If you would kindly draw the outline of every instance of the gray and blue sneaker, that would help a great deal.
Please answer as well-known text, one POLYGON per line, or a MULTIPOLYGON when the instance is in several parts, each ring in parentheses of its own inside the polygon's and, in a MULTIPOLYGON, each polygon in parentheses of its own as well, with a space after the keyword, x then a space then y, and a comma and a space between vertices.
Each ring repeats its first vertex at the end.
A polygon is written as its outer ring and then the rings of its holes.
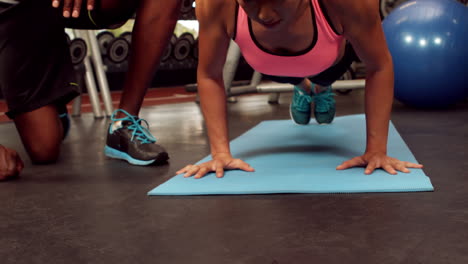
POLYGON ((62 140, 64 140, 68 135, 70 128, 70 120, 69 116, 68 111, 65 104, 60 104, 56 106, 58 111, 59 119, 61 122, 63 129, 63 135, 62 140))
POLYGON ((70 119, 68 113, 61 113, 63 114, 59 114, 59 118, 62 124, 63 130, 63 136, 62 140, 64 140, 68 135, 70 128, 70 119))
MULTIPOLYGON (((317 123, 322 124, 328 124, 332 122, 335 116, 336 110, 336 102, 334 98, 334 93, 332 93, 332 89, 330 85, 326 89, 317 94, 312 93, 312 99, 314 103, 314 113, 317 123)), ((315 86, 313 83, 311 91, 315 91, 315 86)))
POLYGON ((131 115, 124 110, 118 109, 112 114, 111 119, 112 122, 109 127, 107 138, 107 142, 104 150, 107 157, 125 160, 131 164, 144 166, 154 163, 162 163, 168 160, 169 158, 168 154, 164 148, 156 143, 156 139, 150 132, 148 128, 149 126, 146 120, 131 115), (116 118, 117 112, 121 112, 127 115, 123 118, 116 118))
POLYGON ((310 122, 311 114, 311 107, 312 97, 303 90, 297 86, 295 86, 291 104, 290 107, 290 115, 293 121, 297 124, 302 125, 306 125, 310 122))

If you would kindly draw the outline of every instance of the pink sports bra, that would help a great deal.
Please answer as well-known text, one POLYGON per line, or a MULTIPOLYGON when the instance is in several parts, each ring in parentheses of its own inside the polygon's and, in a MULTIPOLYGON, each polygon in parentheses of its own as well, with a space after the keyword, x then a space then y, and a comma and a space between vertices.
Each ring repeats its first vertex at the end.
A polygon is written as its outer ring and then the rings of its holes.
POLYGON ((246 61, 257 71, 267 75, 293 77, 307 77, 316 75, 331 67, 339 55, 343 37, 336 32, 328 21, 326 15, 323 11, 318 0, 311 0, 311 8, 313 25, 315 30, 313 40, 309 48, 297 54, 287 55, 278 55, 262 47, 256 40, 252 30, 251 21, 243 9, 239 6, 237 12, 237 17, 234 40, 239 46, 242 53, 246 61))

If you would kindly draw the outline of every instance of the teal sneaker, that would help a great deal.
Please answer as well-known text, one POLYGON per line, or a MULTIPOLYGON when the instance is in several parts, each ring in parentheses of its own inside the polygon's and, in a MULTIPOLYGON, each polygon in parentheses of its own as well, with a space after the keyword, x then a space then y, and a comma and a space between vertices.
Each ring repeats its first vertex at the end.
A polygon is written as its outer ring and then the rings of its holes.
POLYGON ((125 160, 131 164, 143 166, 153 164, 161 164, 167 161, 169 158, 168 154, 164 148, 156 143, 156 138, 150 133, 147 121, 136 116, 133 116, 124 110, 118 109, 112 115, 107 135, 107 139, 104 152, 107 157, 118 159, 125 160), (121 112, 126 116, 123 118, 116 118, 117 112, 121 112))
POLYGON ((293 121, 297 124, 301 125, 305 125, 310 122, 311 114, 311 107, 312 97, 300 88, 297 86, 295 86, 291 104, 290 107, 290 115, 293 121))
MULTIPOLYGON (((331 92, 333 91, 330 85, 325 90, 317 94, 312 93, 312 99, 314 103, 314 113, 317 123, 322 124, 328 124, 332 122, 335 116, 336 110, 336 102, 334 98, 335 94, 331 92)), ((315 91, 315 84, 312 84, 312 91, 315 91)))
POLYGON ((62 140, 64 140, 67 136, 69 132, 70 128, 70 120, 69 116, 68 111, 65 104, 60 104, 56 106, 58 112, 59 118, 61 122, 63 130, 63 135, 62 140))
POLYGON ((63 135, 62 140, 64 140, 68 135, 70 128, 70 119, 68 113, 63 113, 59 115, 59 118, 62 124, 63 130, 63 135))

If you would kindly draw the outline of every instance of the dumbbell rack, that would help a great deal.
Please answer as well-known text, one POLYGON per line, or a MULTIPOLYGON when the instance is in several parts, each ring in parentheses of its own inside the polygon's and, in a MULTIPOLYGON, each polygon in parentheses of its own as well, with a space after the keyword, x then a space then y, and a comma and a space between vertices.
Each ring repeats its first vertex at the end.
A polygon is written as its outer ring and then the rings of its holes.
MULTIPOLYGON (((158 69, 162 71, 177 75, 176 71, 180 71, 184 72, 196 69, 198 53, 193 51, 197 51, 197 41, 195 38, 196 35, 189 32, 179 31, 177 36, 173 34, 161 57, 158 69)), ((111 83, 120 78, 119 73, 128 71, 128 58, 131 42, 131 29, 127 28, 123 28, 119 33, 108 31, 100 31, 97 37, 107 74, 108 73, 115 73, 111 78, 108 74, 109 82, 111 83), (126 45, 124 39, 128 40, 126 45), (117 45, 121 42, 122 45, 117 45)), ((195 20, 195 14, 193 6, 193 0, 186 0, 182 2, 179 20, 195 20)), ((170 76, 163 73, 163 83, 165 77, 170 76)))
MULTIPOLYGON (((191 33, 186 32, 177 37, 174 33, 161 59, 159 67, 160 70, 194 69, 197 65, 198 56, 197 41, 191 33)), ((194 7, 193 6, 194 0, 184 0, 182 2, 180 15, 179 20, 196 20, 194 7)))
POLYGON ((188 69, 192 69, 196 68, 198 55, 194 52, 197 42, 191 33, 186 32, 177 37, 174 33, 161 59, 159 67, 160 70, 169 70, 188 69))
POLYGON ((96 37, 98 41, 100 50, 104 65, 106 66, 106 72, 126 72, 128 69, 128 60, 130 52, 131 38, 131 32, 124 32, 119 36, 115 38, 114 34, 108 31, 103 31, 98 33, 96 37))
MULTIPOLYGON (((79 82, 83 81, 89 96, 93 112, 95 118, 101 118, 105 116, 111 116, 113 111, 112 100, 110 95, 110 91, 105 69, 99 48, 99 45, 96 38, 96 30, 81 30, 73 29, 71 31, 75 37, 74 41, 77 39, 83 40, 86 44, 85 55, 80 64, 75 63, 75 69, 80 73, 78 77, 79 82), (101 106, 101 99, 104 106, 104 112, 101 106)), ((72 110, 72 116, 79 116, 81 113, 81 95, 73 101, 72 110)), ((72 57, 72 63, 73 61, 73 55, 72 57)))
MULTIPOLYGON (((111 100, 109 85, 106 74, 108 70, 115 71, 115 68, 120 67, 122 71, 127 71, 127 66, 126 61, 122 60, 122 62, 117 63, 115 67, 109 67, 104 64, 101 49, 97 37, 97 31, 93 30, 72 30, 75 37, 83 39, 89 48, 81 66, 84 72, 83 77, 88 93, 95 118, 100 118, 106 116, 111 116, 113 111, 112 98, 111 100), (101 98, 104 105, 104 113, 101 107, 101 98)), ((195 68, 197 63, 193 57, 188 63, 176 59, 160 63, 160 69, 164 69, 195 68)), ((181 19, 186 20, 192 20, 196 19, 192 5, 194 0, 184 0, 181 9, 181 19)), ((81 114, 81 95, 73 101, 72 114, 76 116, 81 114)), ((183 40, 192 46, 195 41, 192 35, 192 40, 183 40)), ((177 41, 177 38, 171 41, 171 45, 172 51, 177 41)), ((119 38, 125 38, 125 36, 119 36, 119 38)))

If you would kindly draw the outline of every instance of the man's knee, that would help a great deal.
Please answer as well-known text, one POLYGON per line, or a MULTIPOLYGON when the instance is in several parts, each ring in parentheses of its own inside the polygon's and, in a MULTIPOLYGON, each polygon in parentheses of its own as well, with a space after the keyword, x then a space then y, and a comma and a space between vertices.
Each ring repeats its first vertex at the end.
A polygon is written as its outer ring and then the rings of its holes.
POLYGON ((62 124, 59 119, 56 107, 52 105, 48 105, 35 110, 17 115, 14 120, 24 146, 30 157, 32 162, 40 164, 47 163, 52 163, 56 161, 59 155, 63 132, 62 124))
POLYGON ((58 159, 60 151, 60 144, 52 144, 48 146, 47 146, 43 144, 33 144, 31 145, 26 147, 28 151, 29 156, 33 164, 46 164, 55 163, 58 159))

